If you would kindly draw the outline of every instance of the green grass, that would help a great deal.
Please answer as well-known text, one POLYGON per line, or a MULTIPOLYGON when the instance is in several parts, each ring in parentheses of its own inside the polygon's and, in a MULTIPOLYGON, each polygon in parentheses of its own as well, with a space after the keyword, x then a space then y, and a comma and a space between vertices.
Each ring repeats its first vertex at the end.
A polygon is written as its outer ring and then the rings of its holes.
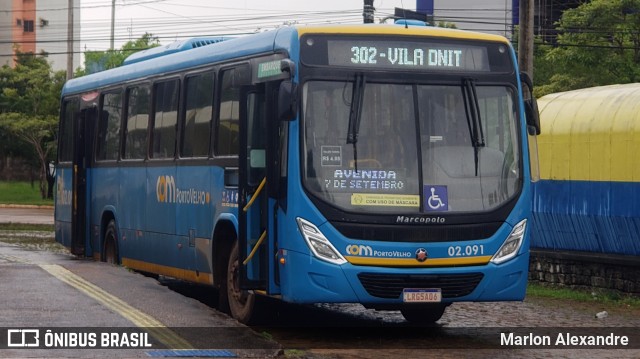
POLYGON ((46 224, 34 224, 12 223, 0 223, 0 231, 32 231, 53 232, 54 230, 54 225, 46 224))
POLYGON ((0 182, 0 204, 38 205, 53 205, 53 199, 42 199, 40 193, 38 183, 34 182, 33 188, 29 182, 0 182))
POLYGON ((594 289, 587 290, 585 289, 576 289, 530 283, 527 289, 527 296, 546 298, 550 298, 562 300, 569 300, 578 302, 595 303, 629 308, 640 309, 640 297, 620 293, 612 290, 594 289))

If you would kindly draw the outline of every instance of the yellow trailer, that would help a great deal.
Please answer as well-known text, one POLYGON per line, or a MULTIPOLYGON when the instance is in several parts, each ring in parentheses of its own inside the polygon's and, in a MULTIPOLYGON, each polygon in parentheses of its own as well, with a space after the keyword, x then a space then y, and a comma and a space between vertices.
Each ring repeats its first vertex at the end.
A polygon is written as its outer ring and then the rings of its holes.
POLYGON ((563 249, 592 252, 640 255, 640 83, 589 88, 547 95, 538 100, 542 130, 537 138, 539 159, 540 180, 534 184, 534 226, 532 236, 532 247, 550 249, 563 249))

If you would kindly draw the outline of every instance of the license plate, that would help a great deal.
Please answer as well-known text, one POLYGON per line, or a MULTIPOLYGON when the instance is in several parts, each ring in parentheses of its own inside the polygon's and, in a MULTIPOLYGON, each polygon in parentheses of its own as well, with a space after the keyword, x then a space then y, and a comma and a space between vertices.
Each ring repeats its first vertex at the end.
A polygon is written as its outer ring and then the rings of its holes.
POLYGON ((441 302, 442 296, 440 288, 404 288, 403 291, 403 302, 408 303, 428 303, 441 302))

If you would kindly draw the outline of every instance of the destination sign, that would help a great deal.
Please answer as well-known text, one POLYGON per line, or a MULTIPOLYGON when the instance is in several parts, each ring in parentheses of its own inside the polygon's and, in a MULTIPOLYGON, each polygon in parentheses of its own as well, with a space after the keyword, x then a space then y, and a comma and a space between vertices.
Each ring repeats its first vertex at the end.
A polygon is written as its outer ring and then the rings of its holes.
POLYGON ((449 45, 441 43, 415 42, 351 40, 327 40, 327 64, 333 66, 362 67, 387 69, 410 70, 461 71, 472 71, 485 72, 491 70, 487 51, 487 47, 461 44, 453 44, 449 45))
POLYGON ((480 73, 513 74, 515 70, 514 55, 509 45, 504 42, 475 39, 461 39, 420 36, 370 35, 322 34, 306 34, 301 37, 300 59, 303 67, 331 67, 337 69, 352 69, 356 71, 389 71, 443 73, 480 73))

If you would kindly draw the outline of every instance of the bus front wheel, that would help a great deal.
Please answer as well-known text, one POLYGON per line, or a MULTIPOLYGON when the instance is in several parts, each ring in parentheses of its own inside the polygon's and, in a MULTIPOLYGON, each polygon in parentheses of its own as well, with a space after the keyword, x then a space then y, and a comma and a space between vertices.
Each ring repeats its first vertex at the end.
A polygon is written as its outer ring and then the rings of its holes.
POLYGON ((105 232, 104 246, 103 249, 103 261, 115 265, 119 264, 118 257, 117 245, 118 241, 117 233, 115 221, 111 220, 109 223, 105 232))
POLYGON ((427 305, 407 305, 401 309, 401 313, 405 319, 409 322, 419 324, 427 324, 434 323, 440 319, 444 313, 447 306, 447 304, 429 304, 427 305))
POLYGON ((227 295, 230 312, 233 318, 234 318, 240 322, 246 324, 251 322, 253 315, 255 303, 255 294, 246 290, 242 290, 240 287, 240 266, 242 265, 239 261, 239 249, 238 242, 236 242, 233 247, 230 254, 227 271, 227 295))

